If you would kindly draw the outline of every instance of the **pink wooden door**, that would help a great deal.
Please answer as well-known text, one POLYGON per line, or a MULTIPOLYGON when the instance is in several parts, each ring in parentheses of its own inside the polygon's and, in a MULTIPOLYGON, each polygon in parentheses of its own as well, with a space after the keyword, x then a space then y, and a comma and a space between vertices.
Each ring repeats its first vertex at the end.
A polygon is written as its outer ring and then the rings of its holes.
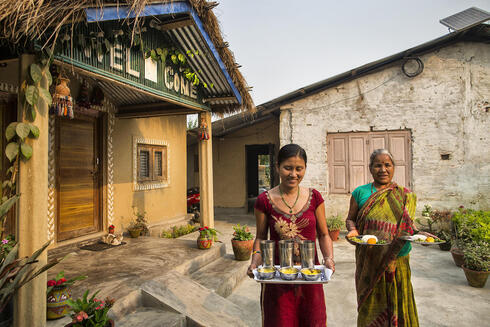
POLYGON ((352 133, 349 137, 349 169, 350 183, 349 192, 351 192, 358 186, 366 184, 368 172, 366 168, 367 167, 366 142, 368 135, 363 133, 352 133))
POLYGON ((331 193, 348 193, 348 154, 347 150, 348 146, 348 138, 347 134, 334 134, 327 136, 328 154, 327 158, 330 178, 329 188, 331 193))

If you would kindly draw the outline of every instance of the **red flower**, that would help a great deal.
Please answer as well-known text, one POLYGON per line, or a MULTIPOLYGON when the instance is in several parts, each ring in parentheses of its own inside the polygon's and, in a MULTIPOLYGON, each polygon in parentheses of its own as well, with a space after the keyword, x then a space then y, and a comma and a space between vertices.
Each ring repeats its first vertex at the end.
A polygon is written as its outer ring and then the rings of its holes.
POLYGON ((48 288, 49 287, 54 286, 56 285, 56 281, 54 280, 49 280, 47 283, 48 288))
POLYGON ((67 281, 65 278, 62 278, 56 282, 56 285, 60 285, 67 281))
POLYGON ((462 205, 460 205, 459 208, 462 209, 465 207, 462 205))
POLYGON ((110 225, 109 228, 110 229, 114 229, 116 227, 114 225, 110 225))
POLYGON ((200 229, 199 227, 199 231, 203 231, 205 229, 201 227, 200 229))
POLYGON ((73 321, 74 323, 83 321, 84 319, 88 319, 88 315, 84 311, 80 311, 74 318, 73 321))
POLYGON ((207 226, 203 227, 207 230, 209 229, 207 226))

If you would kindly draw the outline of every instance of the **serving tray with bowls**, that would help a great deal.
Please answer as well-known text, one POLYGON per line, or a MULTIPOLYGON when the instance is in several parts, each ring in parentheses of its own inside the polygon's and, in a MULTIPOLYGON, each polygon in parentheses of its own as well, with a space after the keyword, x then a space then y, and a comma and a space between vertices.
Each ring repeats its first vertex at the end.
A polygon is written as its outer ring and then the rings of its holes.
POLYGON ((330 281, 333 271, 330 269, 322 265, 315 265, 312 269, 304 268, 302 270, 301 266, 285 267, 282 268, 278 265, 271 267, 263 267, 261 266, 253 270, 254 280, 260 283, 279 284, 325 284, 330 281))

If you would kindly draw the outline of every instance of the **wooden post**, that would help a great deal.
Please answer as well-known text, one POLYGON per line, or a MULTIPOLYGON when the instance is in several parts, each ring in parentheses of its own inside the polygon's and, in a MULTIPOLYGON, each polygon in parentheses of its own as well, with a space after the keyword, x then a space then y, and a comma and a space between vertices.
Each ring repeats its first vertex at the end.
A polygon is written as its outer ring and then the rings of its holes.
POLYGON ((200 201, 201 223, 202 226, 206 226, 214 228, 214 208, 213 185, 213 170, 212 147, 212 137, 211 112, 204 112, 199 114, 199 122, 201 127, 202 122, 206 123, 209 137, 209 140, 199 140, 199 163, 200 185, 200 201))
MULTIPOLYGON (((29 161, 20 163, 17 188, 21 195, 17 207, 16 239, 19 243, 19 257, 30 256, 47 241, 47 205, 48 183, 48 135, 49 131, 48 124, 49 118, 47 105, 43 100, 39 100, 37 117, 34 123, 40 130, 40 135, 38 139, 30 139, 25 141, 33 147, 33 154, 29 161)), ((19 327, 31 326, 30 327, 46 326, 46 291, 47 273, 45 272, 19 289, 14 301, 14 326, 19 327)), ((34 55, 21 55, 19 62, 19 80, 21 84, 28 75, 29 67, 34 61, 34 55)), ((23 101, 19 98, 18 105, 18 121, 28 122, 23 111, 23 101)), ((47 263, 47 255, 46 251, 39 256, 37 267, 47 263)))

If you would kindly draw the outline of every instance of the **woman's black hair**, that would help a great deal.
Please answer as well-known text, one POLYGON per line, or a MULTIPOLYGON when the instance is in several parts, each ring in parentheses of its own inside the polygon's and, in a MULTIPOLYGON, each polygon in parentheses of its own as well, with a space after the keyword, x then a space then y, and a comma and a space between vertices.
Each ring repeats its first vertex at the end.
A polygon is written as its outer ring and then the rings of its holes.
POLYGON ((307 161, 307 157, 306 152, 302 147, 296 144, 288 144, 284 146, 279 150, 277 161, 277 163, 278 167, 281 163, 289 158, 298 156, 304 160, 306 166, 307 161))

